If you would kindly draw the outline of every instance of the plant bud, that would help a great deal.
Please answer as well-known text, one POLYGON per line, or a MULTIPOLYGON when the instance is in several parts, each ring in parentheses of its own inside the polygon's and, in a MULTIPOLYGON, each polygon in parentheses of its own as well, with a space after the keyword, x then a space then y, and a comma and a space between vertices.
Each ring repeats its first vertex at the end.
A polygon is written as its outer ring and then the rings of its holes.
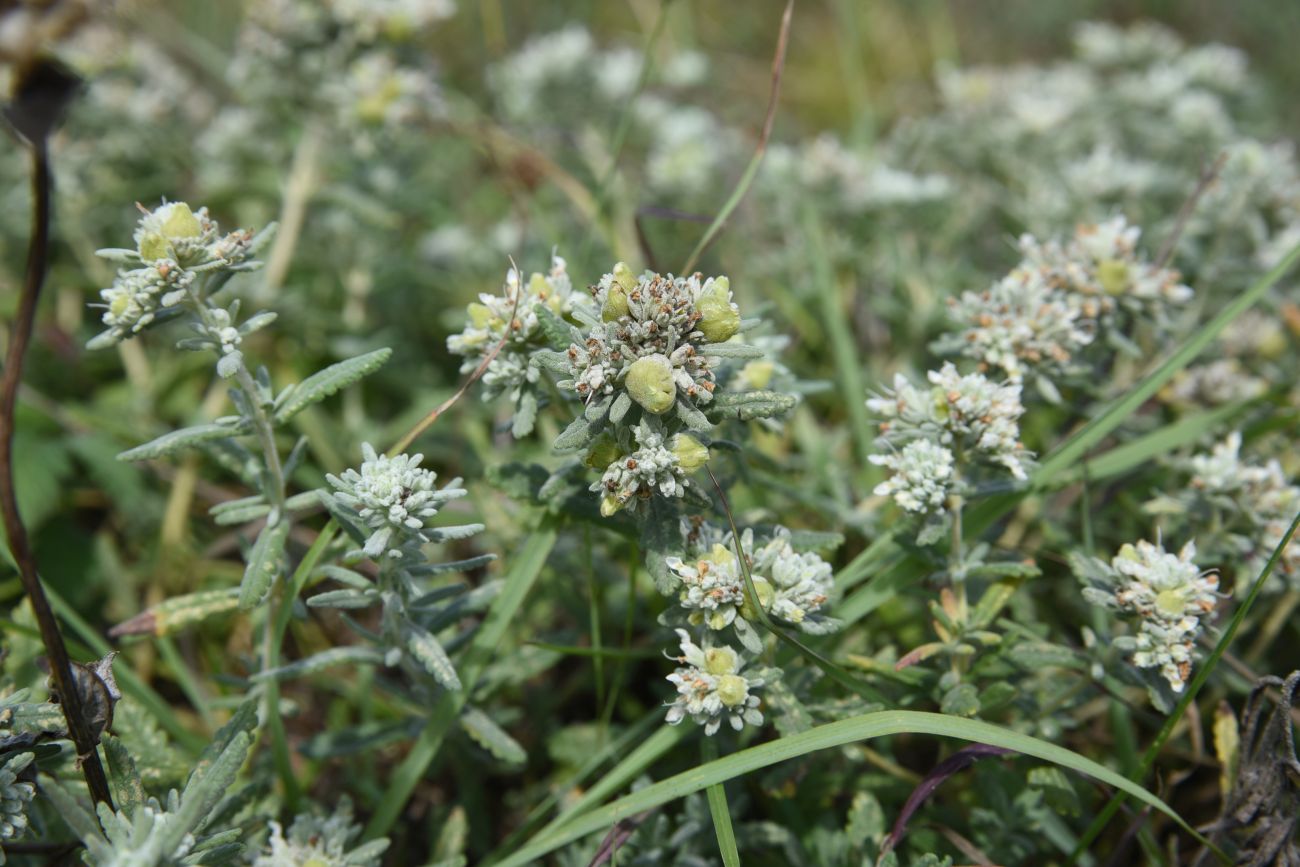
POLYGON ((734 707, 743 703, 748 697, 748 683, 744 677, 733 674, 729 674, 719 677, 716 691, 723 704, 728 707, 734 707))
POLYGON ((653 354, 639 359, 630 366, 625 379, 625 387, 632 398, 647 411, 656 414, 662 414, 674 405, 676 397, 676 387, 671 363, 667 357, 661 354, 653 354))
POLYGON ((738 666, 738 655, 731 647, 720 646, 705 650, 705 671, 716 676, 734 674, 738 666))
POLYGON ((736 334, 740 328, 740 314, 730 300, 729 281, 727 277, 719 277, 714 279, 709 287, 701 296, 697 302, 696 307, 701 316, 697 327, 711 344, 724 342, 736 334))
POLYGON ((680 467, 687 472, 693 472, 703 466, 711 457, 709 449, 692 436, 688 434, 676 434, 669 442, 670 449, 678 461, 680 467))
MULTIPOLYGON (((765 610, 769 610, 775 597, 775 591, 771 584, 764 578, 756 576, 751 576, 758 603, 765 610)), ((746 592, 745 599, 740 608, 740 613, 746 620, 755 621, 759 619, 759 613, 754 607, 752 598, 746 592)))
POLYGON ((602 433, 591 444, 583 459, 584 465, 590 468, 602 471, 624 454, 613 438, 609 433, 602 433))
POLYGON ((1130 275, 1128 266, 1124 261, 1108 259, 1099 263, 1097 267, 1098 278, 1102 288, 1108 295, 1120 295, 1130 287, 1130 275))

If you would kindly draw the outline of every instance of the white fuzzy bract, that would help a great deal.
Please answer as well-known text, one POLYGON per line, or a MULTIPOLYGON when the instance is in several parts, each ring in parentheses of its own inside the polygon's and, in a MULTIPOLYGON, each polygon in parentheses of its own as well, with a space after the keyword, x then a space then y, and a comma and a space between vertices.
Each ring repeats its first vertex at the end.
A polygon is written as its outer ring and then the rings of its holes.
POLYGON ((602 511, 610 515, 623 508, 633 511, 644 501, 656 495, 671 498, 683 497, 690 482, 677 455, 667 447, 663 434, 649 422, 642 422, 632 430, 638 447, 632 453, 619 457, 608 466, 600 479, 591 485, 590 491, 602 493, 602 511))

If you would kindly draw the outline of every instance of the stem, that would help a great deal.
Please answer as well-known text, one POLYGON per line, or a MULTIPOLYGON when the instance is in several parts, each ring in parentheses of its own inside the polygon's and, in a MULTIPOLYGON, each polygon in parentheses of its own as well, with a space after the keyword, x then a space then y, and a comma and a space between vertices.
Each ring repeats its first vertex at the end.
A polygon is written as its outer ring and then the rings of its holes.
POLYGON ((39 577, 37 562, 19 511, 13 475, 13 444, 15 432, 15 411, 24 358, 32 334, 38 301, 48 268, 50 221, 51 177, 46 143, 43 137, 32 141, 32 180, 33 202, 32 229, 23 288, 13 326, 0 389, 0 506, 9 546, 37 621, 70 735, 76 747, 80 765, 93 801, 113 807, 110 790, 97 750, 98 737, 89 724, 65 644, 39 577))

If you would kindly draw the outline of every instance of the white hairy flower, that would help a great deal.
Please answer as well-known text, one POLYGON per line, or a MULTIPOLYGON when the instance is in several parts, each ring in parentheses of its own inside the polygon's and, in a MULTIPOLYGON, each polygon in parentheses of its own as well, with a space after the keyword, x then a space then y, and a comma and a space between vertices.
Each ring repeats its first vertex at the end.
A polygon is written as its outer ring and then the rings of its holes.
POLYGON ((1205 364, 1196 365, 1180 371, 1161 393, 1161 397, 1174 405, 1193 406, 1217 406, 1258 397, 1268 390, 1268 383, 1263 379, 1250 373, 1238 358, 1220 358, 1205 364))
POLYGON ((763 722, 763 715, 758 709, 761 700, 752 691, 764 684, 763 679, 742 674, 743 661, 736 651, 726 646, 702 648, 692 642, 687 632, 679 628, 681 655, 675 658, 682 665, 666 678, 676 686, 678 695, 668 706, 666 721, 675 726, 688 716, 695 722, 704 726, 706 735, 714 735, 725 719, 736 732, 746 724, 759 727, 763 722))
POLYGON ((427 522, 436 515, 441 504, 466 493, 453 484, 440 491, 435 488, 436 472, 419 467, 423 454, 391 456, 380 455, 367 443, 362 446, 364 460, 359 470, 347 469, 341 477, 327 473, 327 479, 336 490, 333 498, 355 512, 359 518, 372 531, 363 548, 368 557, 377 558, 386 551, 389 557, 402 558, 403 547, 430 541, 425 531, 427 522))
POLYGON ((142 330, 154 322, 159 310, 164 307, 163 298, 171 299, 174 293, 186 291, 197 276, 192 272, 181 268, 174 260, 161 259, 134 269, 120 271, 111 287, 101 290, 100 295, 106 308, 101 320, 108 330, 92 340, 90 346, 96 348, 113 344, 142 330))
POLYGON ((893 389, 886 396, 868 399, 867 407, 885 420, 881 424, 883 441, 896 445, 926 438, 946 447, 955 454, 1004 466, 1017 480, 1027 478, 1023 462, 1025 451, 1019 440, 1018 418, 1024 413, 1020 383, 997 384, 980 373, 961 375, 953 364, 945 363, 940 370, 928 372, 931 389, 918 389, 901 374, 896 375, 893 389))
POLYGON ((636 510, 641 502, 657 495, 670 498, 682 498, 690 482, 679 455, 669 448, 662 433, 649 423, 644 421, 632 430, 638 447, 633 452, 619 457, 609 464, 601 478, 590 486, 590 490, 601 494, 601 512, 608 517, 621 509, 636 510))
POLYGON ((874 488, 875 495, 893 497, 896 503, 905 510, 918 513, 942 508, 954 483, 954 456, 949 449, 930 440, 920 439, 908 443, 899 450, 890 454, 869 456, 873 464, 888 467, 894 474, 874 488))
POLYGON ((353 848, 362 831, 361 825, 353 823, 351 803, 344 797, 333 815, 326 817, 305 813, 297 815, 287 833, 279 823, 273 820, 268 823, 271 831, 265 847, 252 861, 253 867, 379 867, 382 855, 390 843, 385 837, 353 848))
POLYGON ((1110 562, 1109 587, 1085 589, 1085 594, 1090 601, 1139 617, 1139 632, 1124 643, 1138 668, 1158 668, 1175 693, 1182 691, 1190 674, 1195 640, 1202 627, 1201 620, 1213 613, 1218 597, 1218 578, 1214 573, 1204 572, 1194 563, 1195 545, 1190 541, 1176 554, 1166 551, 1161 544, 1139 541, 1136 545, 1126 544, 1110 562))
POLYGON ((742 535, 742 548, 751 559, 751 577, 764 579, 775 591, 768 610, 775 618, 797 625, 804 625, 825 605, 833 588, 833 571, 831 565, 814 552, 796 552, 791 544, 789 531, 778 526, 764 545, 755 548, 752 538, 752 531, 746 530, 742 535))
MULTIPOLYGON (((714 630, 724 629, 734 622, 744 602, 745 592, 743 579, 738 562, 732 550, 724 543, 715 543, 704 555, 690 562, 674 557, 668 557, 665 562, 669 569, 682 583, 677 597, 682 608, 689 612, 689 620, 694 624, 702 623, 714 630)), ((757 591, 757 577, 753 575, 757 591)))

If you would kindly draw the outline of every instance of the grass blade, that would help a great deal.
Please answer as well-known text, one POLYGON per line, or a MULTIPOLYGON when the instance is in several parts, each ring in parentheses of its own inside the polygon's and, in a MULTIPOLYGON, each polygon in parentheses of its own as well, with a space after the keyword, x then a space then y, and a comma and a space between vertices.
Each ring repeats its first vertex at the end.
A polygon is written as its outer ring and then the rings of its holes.
MULTIPOLYGON (((724 786, 721 782, 707 788, 707 798, 724 867, 740 867, 740 859, 724 786)), ((717 760, 717 747, 712 738, 706 737, 702 747, 702 756, 706 762, 717 760)))
POLYGON ((1180 827, 1199 837, 1193 829, 1171 808, 1153 794, 1114 771, 1068 749, 986 722, 924 712, 890 710, 871 713, 827 724, 729 755, 649 786, 568 823, 556 833, 538 839, 513 853, 498 867, 516 867, 532 863, 561 846, 608 827, 619 820, 656 807, 717 784, 793 758, 863 740, 902 733, 928 734, 1002 747, 1080 772, 1121 790, 1174 820, 1180 827))

